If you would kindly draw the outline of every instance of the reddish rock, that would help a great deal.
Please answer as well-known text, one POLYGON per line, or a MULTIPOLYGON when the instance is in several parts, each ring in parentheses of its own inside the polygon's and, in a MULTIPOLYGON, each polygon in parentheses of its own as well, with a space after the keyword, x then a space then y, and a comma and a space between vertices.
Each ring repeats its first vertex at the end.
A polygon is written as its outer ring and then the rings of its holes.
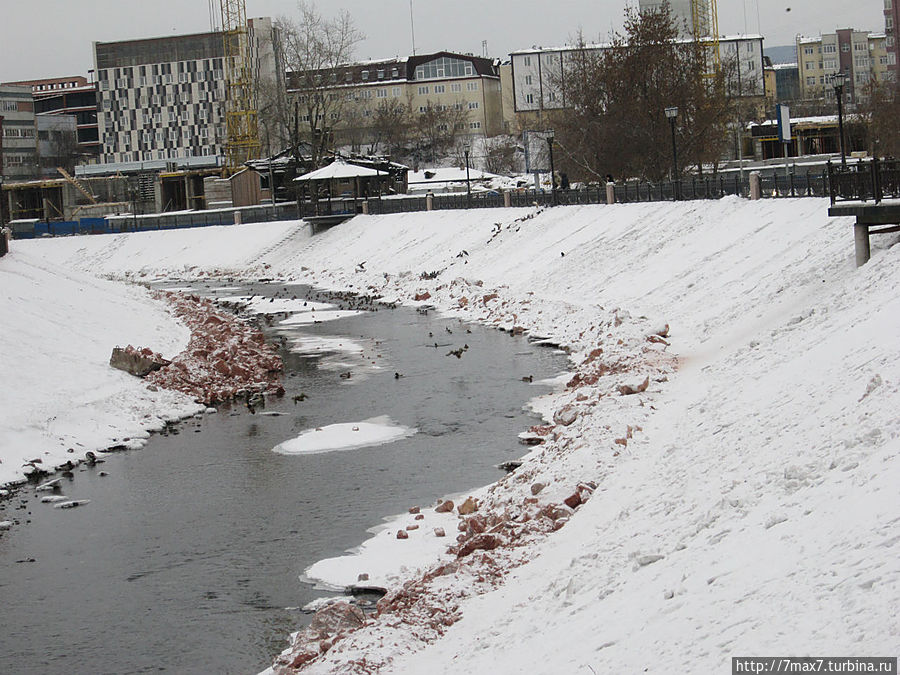
POLYGON ((478 502, 474 498, 470 496, 461 504, 457 508, 457 512, 462 516, 469 515, 475 512, 478 508, 478 502))
POLYGON ((436 527, 435 529, 434 527, 434 533, 436 537, 444 537, 446 536, 445 531, 444 529, 440 527, 436 527))
POLYGON ((532 495, 537 495, 546 487, 544 483, 537 482, 532 484, 530 490, 532 495))
POLYGON ((398 530, 396 536, 397 539, 408 539, 409 537, 408 533, 404 530, 398 530))
POLYGON ((458 558, 462 558, 472 553, 477 550, 491 550, 495 549, 502 544, 502 538, 495 534, 483 533, 475 536, 465 542, 458 552, 458 558))
POLYGON ((318 657, 321 653, 317 650, 314 650, 310 648, 307 648, 293 654, 292 655, 292 659, 289 665, 292 668, 299 668, 303 666, 318 657))
POLYGON ((435 512, 442 513, 446 513, 452 511, 454 507, 454 503, 450 499, 442 502, 435 508, 435 512))
POLYGON ((430 292, 425 292, 420 294, 420 293, 415 294, 414 299, 416 301, 423 301, 427 300, 431 298, 431 296, 430 292))
POLYGON ((419 529, 419 525, 417 524, 411 524, 406 526, 406 530, 409 531, 413 531, 419 529))
POLYGON ((619 393, 624 396, 639 393, 646 391, 649 385, 649 376, 640 384, 635 386, 629 385, 620 385, 618 388, 619 393))
POLYGON ((581 493, 577 491, 571 495, 564 500, 564 502, 567 506, 573 510, 582 504, 581 493))
POLYGON ((418 513, 420 514, 415 515, 415 520, 422 520, 425 518, 424 514, 418 513))
POLYGON ((419 514, 420 512, 420 507, 416 506, 409 508, 408 512, 411 514, 419 514))
POLYGON ((466 531, 472 534, 479 534, 483 532, 487 529, 487 524, 485 520, 482 516, 475 515, 468 518, 464 521, 464 524, 466 531))
POLYGON ((358 576, 358 582, 367 581, 369 580, 369 575, 366 573, 360 573, 358 576))

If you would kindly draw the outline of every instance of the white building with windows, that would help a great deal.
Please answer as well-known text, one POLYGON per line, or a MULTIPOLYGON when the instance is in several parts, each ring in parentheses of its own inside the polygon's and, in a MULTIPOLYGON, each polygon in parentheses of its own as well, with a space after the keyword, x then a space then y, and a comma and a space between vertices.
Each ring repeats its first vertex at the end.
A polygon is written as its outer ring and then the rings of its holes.
POLYGON ((306 92, 298 83, 303 79, 291 73, 287 74, 288 94, 299 106, 301 124, 310 121, 304 106, 309 96, 329 96, 342 104, 332 108, 333 119, 326 122, 326 126, 338 136, 338 142, 353 145, 370 142, 374 133, 373 124, 380 106, 400 106, 413 118, 432 110, 452 110, 456 135, 493 136, 503 132, 499 63, 492 59, 448 52, 348 64, 327 75, 332 83, 325 92, 306 92))
POLYGON ((840 71, 847 76, 844 91, 847 104, 864 103, 868 83, 893 81, 896 56, 888 50, 886 34, 848 29, 840 29, 835 32, 814 37, 797 36, 796 40, 801 96, 804 100, 819 99, 834 100, 833 75, 840 71))
MULTIPOLYGON (((102 163, 125 163, 203 157, 215 158, 224 155, 225 135, 225 110, 224 45, 222 32, 116 42, 94 42, 94 67, 98 82, 98 125, 101 148, 100 159, 102 163)), ((256 76, 276 78, 275 36, 271 18, 249 19, 252 69, 256 76)))
MULTIPOLYGON (((565 97, 565 80, 572 61, 583 52, 580 48, 572 46, 550 48, 535 48, 517 51, 510 54, 511 72, 510 78, 513 91, 513 105, 515 113, 532 115, 568 107, 565 97)), ((763 66, 763 37, 759 35, 722 36, 719 41, 721 64, 737 64, 730 81, 734 92, 742 96, 761 97, 765 95, 765 82, 763 66)), ((592 52, 608 49, 609 45, 595 44, 583 48, 592 52)))
POLYGON ((32 91, 30 86, 0 85, 0 175, 5 179, 23 179, 35 177, 39 174, 38 163, 36 126, 32 91))

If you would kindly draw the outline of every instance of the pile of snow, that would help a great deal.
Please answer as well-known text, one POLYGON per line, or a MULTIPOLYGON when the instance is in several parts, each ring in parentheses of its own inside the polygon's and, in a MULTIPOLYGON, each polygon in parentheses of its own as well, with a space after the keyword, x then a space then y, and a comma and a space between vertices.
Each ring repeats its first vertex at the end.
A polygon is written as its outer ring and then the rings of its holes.
MULTIPOLYGON (((815 199, 748 202, 733 198, 710 202, 442 212, 359 217, 313 238, 301 223, 190 230, 13 243, 13 263, 27 255, 56 275, 60 266, 131 277, 196 276, 212 272, 283 278, 405 302, 426 302, 454 315, 550 339, 570 350, 574 375, 566 389, 537 404, 546 414, 545 442, 528 451, 521 469, 473 495, 483 510, 507 508, 506 530, 522 530, 521 545, 454 558, 442 544, 423 557, 406 549, 426 542, 424 526, 401 539, 390 533, 416 521, 409 513, 371 546, 316 570, 319 577, 345 580, 370 570, 392 589, 384 616, 316 654, 306 673, 360 672, 383 665, 398 673, 519 672, 642 672, 662 664, 673 672, 716 672, 728 667, 732 656, 768 654, 894 654, 899 629, 896 605, 900 590, 897 484, 900 480, 900 293, 898 236, 875 236, 872 261, 855 269, 851 220, 827 218, 828 201, 815 199), (576 496, 568 512, 553 511, 553 534, 539 536, 515 518, 576 496), (415 597, 435 611, 430 620, 415 597)), ((41 317, 61 310, 43 294, 33 302, 2 294, 4 317, 33 308, 41 317)), ((102 328, 86 312, 69 314, 64 325, 93 334, 102 328)), ((47 343, 35 336, 17 355, 21 361, 47 343)), ((33 425, 36 419, 11 396, 4 403, 33 425)), ((473 516, 452 516, 447 539, 456 535, 452 522, 471 529, 473 516)), ((140 341, 164 353, 166 346, 140 341)))
POLYGON ((341 423, 305 430, 293 439, 285 441, 273 448, 273 452, 285 455, 307 455, 377 446, 394 442, 414 435, 418 430, 397 424, 384 415, 355 423, 341 423))

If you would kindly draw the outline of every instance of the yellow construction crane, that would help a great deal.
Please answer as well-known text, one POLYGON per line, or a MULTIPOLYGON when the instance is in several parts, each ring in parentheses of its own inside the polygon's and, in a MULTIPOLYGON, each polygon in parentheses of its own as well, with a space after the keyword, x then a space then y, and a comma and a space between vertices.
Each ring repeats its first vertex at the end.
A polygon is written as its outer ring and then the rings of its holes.
POLYGON ((708 62, 707 77, 714 77, 720 71, 720 51, 717 16, 717 5, 716 0, 691 0, 691 10, 694 39, 704 47, 707 54, 708 62))
POLYGON ((226 103, 225 120, 226 124, 225 169, 228 175, 238 172, 247 160, 258 158, 260 149, 258 126, 258 116, 253 89, 251 58, 245 0, 220 0, 224 46, 224 69, 226 85, 226 103))

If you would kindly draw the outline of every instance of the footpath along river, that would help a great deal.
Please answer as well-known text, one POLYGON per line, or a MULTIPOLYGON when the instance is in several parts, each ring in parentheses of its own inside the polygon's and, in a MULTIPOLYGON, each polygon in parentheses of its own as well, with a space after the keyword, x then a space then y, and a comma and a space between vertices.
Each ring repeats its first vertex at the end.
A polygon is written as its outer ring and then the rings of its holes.
MULTIPOLYGON (((252 413, 243 403, 219 407, 220 412, 186 420, 150 440, 142 450, 105 455, 102 465, 76 467, 73 478, 62 477, 60 494, 91 503, 65 511, 43 502, 31 485, 0 504, 0 519, 17 523, 0 537, 0 670, 4 674, 87 675, 162 672, 181 673, 259 673, 285 647, 288 634, 306 624, 310 616, 299 608, 325 594, 298 579, 308 565, 359 545, 380 519, 495 480, 502 475, 495 465, 526 453, 516 435, 539 420, 524 409, 526 401, 550 389, 523 381, 553 377, 565 369, 565 356, 520 337, 406 308, 380 309, 321 323, 278 327, 279 316, 265 332, 281 345, 287 394, 252 413), (383 417, 419 432, 390 444, 309 455, 278 455, 273 448, 311 428, 383 417), (460 359, 447 354, 468 344, 460 359), (364 357, 347 350, 350 342, 362 350, 364 357)), ((211 282, 194 287, 209 296, 294 296, 309 289, 269 284, 230 288, 211 282)))

